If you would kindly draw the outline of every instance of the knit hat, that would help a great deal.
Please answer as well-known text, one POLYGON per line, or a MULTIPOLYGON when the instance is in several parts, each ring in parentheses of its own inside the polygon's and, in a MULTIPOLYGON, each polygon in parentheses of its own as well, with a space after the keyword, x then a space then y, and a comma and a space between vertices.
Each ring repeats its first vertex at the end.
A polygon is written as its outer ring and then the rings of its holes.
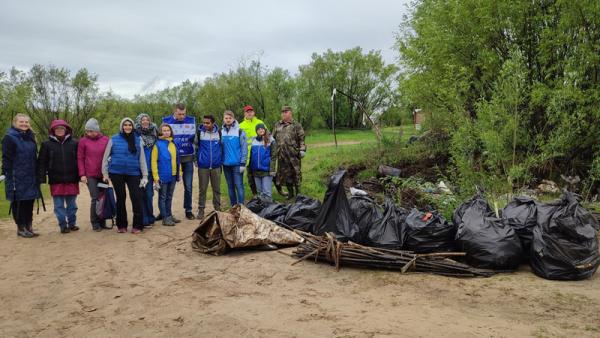
POLYGON ((134 125, 134 121, 131 118, 127 117, 126 117, 121 120, 119 128, 120 132, 123 132, 123 124, 126 122, 130 122, 132 125, 132 129, 134 125))
POLYGON ((267 130, 267 129, 264 123, 258 123, 255 128, 255 131, 259 131, 257 130, 261 128, 266 130, 267 130))
POLYGON ((86 122, 85 126, 85 130, 87 131, 91 131, 100 132, 100 128, 99 123, 95 118, 91 118, 86 122))

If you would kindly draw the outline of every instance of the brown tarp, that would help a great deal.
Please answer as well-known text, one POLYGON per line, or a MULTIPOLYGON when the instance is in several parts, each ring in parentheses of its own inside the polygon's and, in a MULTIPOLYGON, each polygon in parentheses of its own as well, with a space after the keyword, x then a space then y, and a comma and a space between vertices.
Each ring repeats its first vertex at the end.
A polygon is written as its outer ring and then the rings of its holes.
POLYGON ((273 222, 260 217, 242 205, 236 205, 227 212, 220 212, 214 211, 209 214, 203 219, 198 227, 194 232, 192 238, 192 247, 196 250, 206 254, 219 255, 224 254, 229 248, 238 248, 258 246, 269 244, 287 246, 292 245, 296 245, 302 242, 303 238, 294 232, 279 226, 273 222))

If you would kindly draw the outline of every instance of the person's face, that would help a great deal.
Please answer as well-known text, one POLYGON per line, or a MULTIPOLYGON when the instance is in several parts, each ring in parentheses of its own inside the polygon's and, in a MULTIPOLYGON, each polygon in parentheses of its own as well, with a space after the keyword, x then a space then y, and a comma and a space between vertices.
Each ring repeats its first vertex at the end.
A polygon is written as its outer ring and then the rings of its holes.
POLYGON ((281 116, 282 120, 288 122, 292 120, 292 112, 288 110, 283 112, 282 111, 281 116))
POLYGON ((133 126, 131 122, 127 121, 123 123, 123 129, 124 133, 128 134, 132 132, 133 128, 133 126))
POLYGON ((249 111, 245 111, 244 114, 245 118, 249 119, 253 119, 255 115, 255 114, 254 110, 247 110, 249 111))
POLYGON ((141 121, 140 122, 142 127, 144 128, 148 128, 150 125, 150 119, 147 117, 142 117, 141 121))
POLYGON ((206 130, 211 131, 212 131, 213 127, 213 122, 209 119, 205 118, 204 120, 203 118, 203 124, 206 130))
POLYGON ((164 126, 161 128, 162 136, 165 138, 171 137, 171 130, 168 126, 164 126))
POLYGON ((266 129, 260 128, 257 131, 257 135, 262 136, 264 136, 266 131, 264 130, 266 129))
POLYGON ((228 126, 232 124, 234 120, 233 116, 229 115, 224 115, 223 120, 226 126, 227 124, 228 126))
POLYGON ((100 134, 96 131, 86 130, 85 132, 88 137, 93 138, 95 138, 100 134))
POLYGON ((55 136, 60 137, 61 137, 65 136, 66 132, 66 128, 63 126, 59 126, 55 128, 54 131, 55 136))
POLYGON ((30 129, 30 125, 29 118, 25 117, 19 117, 15 122, 15 127, 20 130, 22 131, 26 131, 30 129))
POLYGON ((185 119, 186 115, 186 110, 184 109, 182 110, 178 109, 177 108, 174 114, 175 119, 179 121, 183 121, 185 119))

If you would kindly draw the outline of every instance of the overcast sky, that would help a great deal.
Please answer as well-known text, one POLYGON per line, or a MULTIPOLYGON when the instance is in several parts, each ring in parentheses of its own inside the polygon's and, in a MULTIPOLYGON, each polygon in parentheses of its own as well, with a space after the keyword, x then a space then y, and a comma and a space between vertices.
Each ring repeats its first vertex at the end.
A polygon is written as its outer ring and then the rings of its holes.
POLYGON ((102 90, 112 89, 115 93, 128 98, 177 84, 186 79, 201 80, 215 73, 225 72, 236 67, 241 58, 252 58, 259 55, 263 64, 272 67, 280 66, 295 73, 299 65, 309 63, 312 52, 321 53, 330 48, 337 51, 359 46, 365 50, 378 49, 388 63, 394 62, 397 54, 393 49, 394 37, 405 13, 407 0, 334 1, 330 0, 282 1, 229 1, 211 2, 170 0, 166 1, 57 1, 0 0, 0 71, 6 71, 13 66, 27 71, 33 64, 52 64, 70 69, 73 73, 82 66, 99 75, 99 82, 102 90))

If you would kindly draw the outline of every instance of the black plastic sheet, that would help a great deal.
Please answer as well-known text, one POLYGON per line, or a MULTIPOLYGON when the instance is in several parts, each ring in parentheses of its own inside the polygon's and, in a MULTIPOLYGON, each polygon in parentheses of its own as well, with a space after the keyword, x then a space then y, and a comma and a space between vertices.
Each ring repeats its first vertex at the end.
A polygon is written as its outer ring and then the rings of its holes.
POLYGON ((428 253, 450 251, 455 250, 455 243, 456 227, 448 222, 437 212, 422 212, 416 209, 412 209, 408 215, 402 228, 403 248, 409 250, 419 253, 428 253))
POLYGON ((579 280, 591 277, 595 272, 600 264, 600 255, 598 251, 598 237, 599 224, 590 212, 581 206, 577 195, 567 192, 558 200, 550 203, 540 204, 537 211, 537 219, 538 225, 534 228, 530 263, 535 274, 546 279, 563 280, 579 280))
POLYGON ((321 210, 321 202, 317 200, 304 195, 297 195, 294 203, 290 205, 286 215, 285 216, 283 223, 292 228, 307 232, 312 232, 315 221, 321 210))
POLYGON ((453 216, 453 220, 458 227, 456 237, 458 250, 466 252, 466 259, 469 264, 476 267, 503 270, 511 270, 517 268, 522 259, 522 249, 520 240, 513 228, 503 222, 503 220, 495 217, 491 208, 484 198, 478 195, 460 206, 455 212, 453 216))
POLYGON ((346 170, 340 170, 330 177, 328 188, 326 192, 321 210, 315 221, 315 225, 313 229, 313 233, 319 236, 329 232, 334 234, 339 240, 344 241, 353 240, 351 241, 360 242, 360 231, 349 205, 343 185, 343 179, 346 173, 346 170))
POLYGON ((523 196, 515 197, 503 210, 502 217, 506 223, 512 227, 520 238, 524 255, 529 256, 533 234, 533 230, 537 224, 537 202, 529 197, 523 196))
POLYGON ((391 199, 386 199, 384 203, 384 211, 380 221, 376 223, 373 223, 368 233, 366 244, 377 247, 393 249, 401 249, 403 244, 402 239, 402 227, 408 213, 405 209, 396 206, 391 199))

